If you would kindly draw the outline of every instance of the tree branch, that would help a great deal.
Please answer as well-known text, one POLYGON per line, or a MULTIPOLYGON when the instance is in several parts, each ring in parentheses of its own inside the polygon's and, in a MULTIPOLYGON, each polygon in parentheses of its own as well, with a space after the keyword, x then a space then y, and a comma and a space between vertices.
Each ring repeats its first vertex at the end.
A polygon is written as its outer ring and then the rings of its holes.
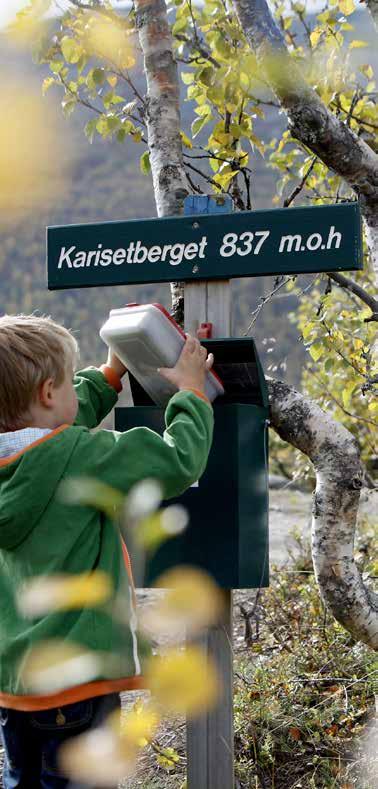
POLYGON ((367 293, 365 289, 360 286, 352 280, 339 273, 331 272, 326 275, 341 287, 349 291, 355 295, 372 310, 373 315, 366 320, 370 321, 373 320, 378 322, 378 302, 371 294, 367 293))
POLYGON ((103 4, 99 3, 94 6, 84 2, 80 0, 69 0, 70 3, 80 10, 86 11, 94 13, 99 13, 104 15, 110 18, 115 20, 119 19, 119 15, 107 8, 103 4))
POLYGON ((288 208, 297 196, 302 190, 306 182, 312 171, 317 160, 316 155, 312 160, 301 181, 294 189, 290 195, 284 200, 283 207, 288 208))
POLYGON ((265 0, 234 0, 235 8, 242 28, 256 59, 287 116, 292 135, 315 154, 330 168, 343 178, 359 196, 367 227, 367 239, 374 269, 378 272, 378 155, 342 121, 330 112, 313 88, 306 83, 299 67, 289 55, 284 38, 274 21, 265 0))

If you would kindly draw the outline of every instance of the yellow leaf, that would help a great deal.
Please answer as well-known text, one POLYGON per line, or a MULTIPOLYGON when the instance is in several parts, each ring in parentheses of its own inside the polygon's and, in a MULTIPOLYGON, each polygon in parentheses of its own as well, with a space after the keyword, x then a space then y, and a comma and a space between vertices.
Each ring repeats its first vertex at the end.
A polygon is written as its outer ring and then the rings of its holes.
POLYGON ((111 87, 113 88, 117 85, 118 77, 116 76, 108 75, 107 78, 107 80, 111 87))
POLYGON ((133 708, 120 718, 118 712, 109 717, 109 724, 122 739, 127 749, 133 749, 143 747, 150 742, 153 738, 159 725, 160 720, 159 711, 150 703, 139 705, 134 705, 133 708))
POLYGON ((315 48, 322 34, 322 30, 321 28, 317 28, 311 32, 310 37, 311 44, 313 48, 315 48))
POLYGON ((190 149, 194 146, 193 145, 191 141, 187 135, 182 131, 181 130, 180 135, 184 146, 190 149))
POLYGON ((215 667, 206 659, 205 655, 198 647, 189 647, 184 651, 170 650, 163 656, 155 657, 151 659, 147 668, 147 685, 158 702, 171 711, 191 717, 199 715, 215 705, 221 690, 219 679, 215 667))
POLYGON ((341 12, 342 13, 346 16, 350 15, 355 11, 355 7, 354 0, 339 0, 339 8, 341 12))
POLYGON ((240 170, 230 170, 230 171, 223 173, 218 173, 214 176, 213 180, 223 188, 226 188, 234 176, 238 175, 239 171, 240 170))
POLYGON ((156 550, 159 545, 168 539, 181 533, 185 530, 188 524, 189 518, 187 511, 180 505, 172 505, 166 508, 148 516, 144 519, 140 521, 135 532, 135 539, 138 544, 151 551, 156 550))
POLYGON ((252 149, 254 145, 259 151, 263 156, 265 152, 265 147, 263 141, 258 138, 257 136, 250 132, 248 135, 248 140, 249 138, 252 147, 252 149))
POLYGON ((349 45, 350 50, 351 49, 368 47, 369 45, 369 43, 365 41, 361 40, 354 39, 349 45))
POLYGON ((160 588, 168 590, 164 597, 159 599, 155 605, 145 610, 141 617, 142 625, 150 635, 169 634, 171 637, 182 634, 183 630, 192 635, 199 631, 207 625, 214 624, 217 620, 222 610, 223 602, 221 592, 209 575, 198 568, 182 567, 169 570, 160 576, 156 584, 160 588))
POLYGON ((364 64, 360 66, 359 65, 359 70, 368 78, 366 79, 372 80, 374 76, 373 67, 369 64, 364 64))

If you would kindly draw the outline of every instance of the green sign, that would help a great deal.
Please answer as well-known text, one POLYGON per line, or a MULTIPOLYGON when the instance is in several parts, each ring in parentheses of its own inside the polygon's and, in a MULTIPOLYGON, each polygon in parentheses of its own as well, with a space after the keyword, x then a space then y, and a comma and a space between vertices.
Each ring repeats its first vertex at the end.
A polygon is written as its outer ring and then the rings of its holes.
POLYGON ((51 227, 47 231, 48 288, 55 289, 159 282, 222 279, 291 273, 307 273, 324 271, 357 270, 362 268, 361 220, 358 202, 326 206, 215 214, 204 214, 166 218, 51 227))

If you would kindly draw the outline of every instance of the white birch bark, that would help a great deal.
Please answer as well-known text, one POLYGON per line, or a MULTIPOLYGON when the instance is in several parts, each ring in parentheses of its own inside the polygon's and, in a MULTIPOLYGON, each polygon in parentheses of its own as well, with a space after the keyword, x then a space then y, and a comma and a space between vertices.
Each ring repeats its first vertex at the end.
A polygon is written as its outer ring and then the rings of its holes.
MULTIPOLYGON (((257 60, 287 116, 291 133, 352 187, 359 198, 367 229, 367 241, 374 271, 378 280, 378 155, 326 107, 317 94, 304 80, 299 68, 288 53, 284 39, 269 10, 266 0, 233 0, 242 29, 257 60)), ((376 8, 378 4, 377 0, 371 0, 370 4, 376 8)))
MULTIPOLYGON (((316 471, 317 485, 314 499, 313 548, 315 571, 322 595, 335 616, 355 637, 378 648, 378 601, 364 585, 353 559, 353 545, 362 476, 357 444, 347 430, 321 411, 319 407, 282 382, 270 380, 269 385, 272 427, 289 443, 298 448, 312 460, 316 471)), ((186 190, 182 160, 178 100, 178 75, 172 52, 165 7, 163 0, 136 0, 137 22, 144 56, 148 90, 148 105, 147 120, 154 189, 159 216, 179 213, 186 190)), ((311 108, 307 133, 311 135, 311 108)))
POLYGON ((313 503, 312 534, 312 550, 315 574, 323 599, 339 622, 355 637, 378 649, 378 596, 365 586, 354 560, 354 539, 362 478, 362 471, 357 443, 353 436, 341 425, 326 414, 314 403, 283 382, 268 380, 271 411, 271 423, 280 436, 308 456, 312 462, 316 473, 316 487, 313 503))
POLYGON ((366 4, 369 9, 370 13, 372 17, 376 28, 378 33, 378 0, 366 0, 366 4))
MULTIPOLYGON (((188 193, 183 160, 180 130, 179 87, 176 64, 173 56, 171 32, 168 22, 166 6, 164 0, 135 0, 136 25, 144 58, 144 65, 147 84, 147 93, 145 118, 147 126, 149 152, 155 199, 158 217, 177 215, 182 212, 183 202, 188 193)), ((171 287, 174 316, 179 323, 183 323, 183 287, 176 283, 172 283, 171 287)))

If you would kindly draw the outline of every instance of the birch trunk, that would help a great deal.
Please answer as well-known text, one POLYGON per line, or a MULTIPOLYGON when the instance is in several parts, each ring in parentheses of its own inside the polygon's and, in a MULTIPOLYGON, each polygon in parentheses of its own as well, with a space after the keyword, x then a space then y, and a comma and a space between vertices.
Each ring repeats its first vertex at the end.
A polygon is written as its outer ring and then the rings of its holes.
MULTIPOLYGON (((180 131, 179 87, 176 63, 173 56, 171 34, 164 0, 135 0, 136 25, 144 60, 144 66, 147 84, 147 93, 145 118, 147 127, 149 152, 155 199, 158 217, 177 215, 182 212, 183 202, 188 192, 183 160, 180 131)), ((171 283, 173 313, 177 321, 183 324, 183 287, 177 283, 171 283)))
POLYGON ((283 439, 305 453, 313 463, 316 474, 316 487, 313 503, 312 534, 312 550, 315 574, 323 598, 337 620, 357 638, 378 649, 378 596, 366 588, 354 561, 354 538, 362 478, 362 472, 357 443, 350 433, 326 414, 314 403, 283 382, 271 380, 268 382, 272 425, 283 439))
MULTIPOLYGON (((327 166, 343 178, 355 191, 359 198, 364 216, 367 232, 366 236, 372 263, 376 275, 378 279, 378 156, 364 141, 360 139, 340 120, 328 110, 315 91, 304 80, 300 70, 288 53, 284 39, 273 18, 265 0, 233 0, 237 15, 248 42, 288 118, 289 126, 294 137, 302 143, 321 159, 327 166)), ((371 8, 377 7, 377 0, 371 0, 371 8)))
MULTIPOLYGON (((378 601, 364 585, 353 559, 353 546, 362 474, 356 442, 346 429, 326 415, 316 405, 282 382, 270 381, 269 385, 272 427, 289 443, 298 448, 312 460, 316 470, 317 484, 314 500, 313 551, 315 570, 321 593, 334 615, 356 638, 378 648, 378 601)), ((155 198, 159 216, 181 213, 183 198, 187 195, 180 137, 179 94, 177 69, 174 59, 164 0, 136 0, 137 25, 144 57, 148 89, 147 106, 147 124, 155 198)), ((351 131, 346 129, 341 153, 336 149, 341 140, 332 137, 339 122, 331 116, 321 103, 313 104, 313 92, 308 88, 308 110, 301 114, 301 95, 293 83, 291 104, 298 128, 304 123, 303 135, 321 151, 327 147, 327 125, 330 137, 328 157, 331 162, 332 152, 345 171, 353 172, 353 182, 367 205, 374 207, 375 176, 370 167, 377 167, 373 152, 356 139, 352 139, 351 163, 348 171, 347 162, 351 131), (320 122, 316 117, 316 111, 321 114, 320 122), (358 168, 354 158, 359 160, 358 168)), ((264 37, 269 38, 271 22, 263 17, 260 25, 257 46, 264 47, 264 37)), ((235 0, 235 6, 251 7, 247 0, 235 0)), ((258 0, 260 8, 264 6, 263 0, 258 0)), ((253 25, 247 33, 253 35, 253 25)))

